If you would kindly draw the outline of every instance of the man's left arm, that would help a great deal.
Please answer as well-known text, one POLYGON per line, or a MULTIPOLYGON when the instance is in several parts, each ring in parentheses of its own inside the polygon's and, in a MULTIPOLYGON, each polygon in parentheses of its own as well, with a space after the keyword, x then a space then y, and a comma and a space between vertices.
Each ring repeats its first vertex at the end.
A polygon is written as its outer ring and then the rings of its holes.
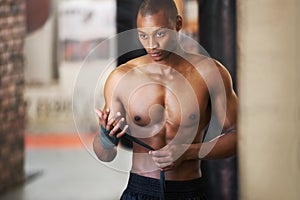
POLYGON ((220 135, 216 137, 210 141, 202 143, 192 144, 188 149, 186 153, 186 159, 220 159, 232 156, 236 154, 237 150, 237 117, 238 99, 233 89, 232 85, 232 81, 229 73, 220 63, 215 63, 222 78, 223 86, 217 83, 212 85, 214 86, 213 90, 213 94, 211 100, 211 106, 213 107, 213 111, 212 115, 216 115, 215 116, 218 122, 218 126, 222 127, 220 135))

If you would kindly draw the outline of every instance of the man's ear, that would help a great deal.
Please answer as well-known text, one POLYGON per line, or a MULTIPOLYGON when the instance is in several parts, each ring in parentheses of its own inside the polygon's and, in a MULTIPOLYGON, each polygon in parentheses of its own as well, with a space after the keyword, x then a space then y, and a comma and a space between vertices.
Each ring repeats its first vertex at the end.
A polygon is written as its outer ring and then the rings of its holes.
POLYGON ((177 15, 176 22, 176 31, 182 30, 181 29, 183 24, 183 20, 181 16, 179 15, 177 15))

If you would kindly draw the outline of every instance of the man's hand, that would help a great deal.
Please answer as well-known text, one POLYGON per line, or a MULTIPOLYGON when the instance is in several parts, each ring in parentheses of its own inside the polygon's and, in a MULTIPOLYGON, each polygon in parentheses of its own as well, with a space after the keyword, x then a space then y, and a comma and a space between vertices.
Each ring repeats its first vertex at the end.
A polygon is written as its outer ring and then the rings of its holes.
POLYGON ((166 171, 171 170, 175 168, 182 163, 185 159, 185 153, 187 149, 188 149, 190 145, 186 144, 181 144, 173 145, 175 144, 170 144, 163 147, 163 148, 156 151, 150 151, 149 153, 156 166, 162 170, 162 171, 166 171))
POLYGON ((125 125, 123 129, 121 131, 121 127, 124 125, 125 119, 122 117, 120 112, 117 112, 114 116, 109 119, 110 111, 110 109, 106 109, 105 111, 100 111, 99 109, 95 109, 95 111, 99 118, 99 125, 106 129, 106 130, 110 132, 109 135, 109 136, 113 137, 115 134, 117 138, 118 138, 122 137, 126 132, 128 128, 128 125, 125 125))

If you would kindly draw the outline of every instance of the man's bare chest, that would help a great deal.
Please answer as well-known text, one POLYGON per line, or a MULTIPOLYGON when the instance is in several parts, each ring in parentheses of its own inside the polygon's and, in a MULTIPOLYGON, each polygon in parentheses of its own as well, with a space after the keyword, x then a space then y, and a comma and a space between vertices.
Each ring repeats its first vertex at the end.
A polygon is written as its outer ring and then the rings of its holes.
POLYGON ((142 76, 138 77, 134 76, 129 76, 123 84, 120 84, 121 100, 127 116, 127 121, 130 121, 138 126, 145 127, 154 126, 157 124, 161 124, 168 123, 175 127, 177 126, 188 127, 198 125, 206 113, 209 97, 208 91, 205 83, 202 78, 196 75, 186 77, 178 73, 171 76, 152 75, 154 76, 142 76))

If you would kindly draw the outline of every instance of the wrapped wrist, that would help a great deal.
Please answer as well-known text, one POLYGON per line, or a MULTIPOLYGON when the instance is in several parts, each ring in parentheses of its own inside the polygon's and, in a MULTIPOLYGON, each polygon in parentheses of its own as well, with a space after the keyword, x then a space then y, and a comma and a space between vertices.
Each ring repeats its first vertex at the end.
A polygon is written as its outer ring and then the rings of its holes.
POLYGON ((100 126, 100 142, 101 146, 105 149, 111 149, 118 145, 119 140, 115 135, 113 136, 109 136, 110 131, 106 130, 103 126, 100 126))

